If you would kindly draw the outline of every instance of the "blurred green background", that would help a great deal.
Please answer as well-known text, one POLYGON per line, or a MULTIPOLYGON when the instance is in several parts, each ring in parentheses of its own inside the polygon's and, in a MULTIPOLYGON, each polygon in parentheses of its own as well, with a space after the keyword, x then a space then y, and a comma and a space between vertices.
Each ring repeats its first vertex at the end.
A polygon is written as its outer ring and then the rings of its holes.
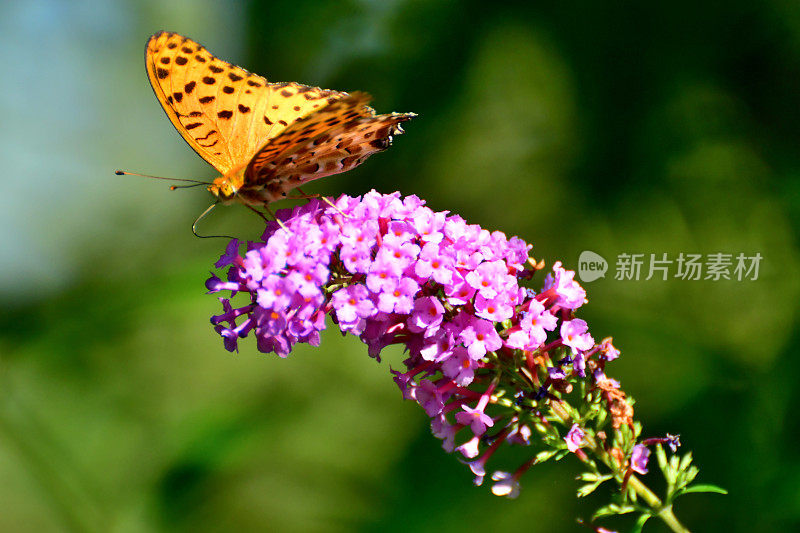
MULTIPOLYGON (((523 492, 516 502, 493 497, 431 436, 423 410, 402 400, 388 372, 403 358, 394 351, 378 366, 358 341, 328 330, 320 348, 299 347, 287 361, 257 353, 250 338, 239 354, 229 355, 207 321, 220 307, 202 285, 225 242, 193 238, 189 225, 211 200, 202 189, 170 193, 163 182, 112 175, 116 167, 172 177, 213 178, 213 171, 179 138, 152 95, 142 60, 145 39, 160 28, 184 33, 224 58, 275 81, 298 81, 334 89, 369 91, 379 112, 419 112, 392 148, 352 172, 315 182, 308 190, 328 194, 399 191, 424 197, 432 207, 533 242, 535 257, 576 269, 579 252, 592 249, 613 263, 607 277, 586 285, 591 302, 581 311, 597 339, 611 334, 624 355, 608 369, 638 401, 635 411, 649 436, 678 432, 701 468, 700 480, 725 486, 731 495, 693 495, 678 503, 677 515, 695 531, 788 531, 800 527, 800 514, 797 333, 800 201, 800 8, 791 0, 708 2, 440 2, 419 0, 240 2, 126 0, 0 2, 2 194, 0 198, 0 314, 0 531, 461 531, 465 530, 584 531, 574 517, 590 515, 600 500, 576 501, 575 460, 534 468, 523 480, 523 492), (761 272, 757 281, 614 281, 613 264, 619 253, 681 253, 761 253, 761 272)), ((236 207, 216 211, 203 230, 255 237, 262 227, 251 213, 236 207)))

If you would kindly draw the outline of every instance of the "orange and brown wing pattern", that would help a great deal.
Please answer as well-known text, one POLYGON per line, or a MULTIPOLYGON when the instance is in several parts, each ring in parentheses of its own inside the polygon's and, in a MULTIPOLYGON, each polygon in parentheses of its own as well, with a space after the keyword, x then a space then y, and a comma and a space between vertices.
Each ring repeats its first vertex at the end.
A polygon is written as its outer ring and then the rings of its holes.
POLYGON ((257 153, 252 159, 245 174, 245 181, 255 184, 264 174, 266 167, 277 164, 276 157, 280 155, 286 157, 299 150, 310 142, 312 144, 326 132, 336 127, 359 117, 368 116, 375 113, 366 105, 371 97, 365 93, 355 92, 344 96, 321 109, 305 117, 301 117, 284 130, 280 135, 269 140, 257 153))
POLYGON ((266 79, 217 58, 196 42, 175 33, 159 32, 151 37, 146 46, 145 61, 150 82, 157 97, 174 126, 195 151, 224 175, 248 164, 253 156, 268 140, 277 136, 294 121, 328 105, 346 94, 293 83, 268 83, 266 79))
POLYGON ((242 189, 256 189, 265 188, 273 192, 272 196, 277 198, 279 193, 288 191, 309 181, 348 170, 357 166, 372 154, 388 148, 392 136, 403 132, 399 124, 417 116, 412 113, 395 113, 376 116, 374 110, 366 105, 370 99, 369 95, 358 91, 337 100, 320 110, 299 119, 288 127, 278 136, 269 140, 266 144, 253 158, 246 171, 242 189))

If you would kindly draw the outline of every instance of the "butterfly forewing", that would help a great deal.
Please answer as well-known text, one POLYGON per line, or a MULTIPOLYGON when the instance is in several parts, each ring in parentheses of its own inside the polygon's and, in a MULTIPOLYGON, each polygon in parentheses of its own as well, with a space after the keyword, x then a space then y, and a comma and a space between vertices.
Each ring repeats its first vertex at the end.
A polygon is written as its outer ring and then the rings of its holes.
POLYGON ((253 155, 270 139, 278 135, 292 122, 325 106, 346 94, 293 83, 270 84, 263 78, 217 58, 196 42, 175 33, 159 32, 151 37, 146 46, 146 62, 148 74, 155 93, 174 126, 195 151, 224 175, 248 164, 253 155))

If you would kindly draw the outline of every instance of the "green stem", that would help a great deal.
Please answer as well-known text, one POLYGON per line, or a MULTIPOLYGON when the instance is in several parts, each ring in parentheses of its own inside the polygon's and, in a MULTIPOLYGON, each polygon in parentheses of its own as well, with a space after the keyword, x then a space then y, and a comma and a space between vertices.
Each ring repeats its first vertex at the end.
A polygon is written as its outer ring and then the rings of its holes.
POLYGON ((672 509, 672 505, 664 506, 659 498, 635 476, 631 475, 627 483, 636 493, 640 497, 647 503, 650 508, 657 512, 656 515, 673 531, 677 533, 690 533, 689 529, 682 525, 674 514, 672 509))
MULTIPOLYGON (((631 475, 628 480, 627 485, 633 489, 636 493, 652 510, 655 516, 659 517, 671 530, 677 533, 691 533, 689 529, 682 525, 673 512, 671 504, 664 506, 661 500, 645 485, 636 476, 631 475)), ((585 438, 589 448, 595 456, 613 472, 619 472, 615 466, 616 462, 608 455, 600 444, 587 434, 585 438)), ((565 402, 552 402, 550 406, 552 411, 567 425, 577 418, 574 413, 570 413, 571 406, 565 402)))

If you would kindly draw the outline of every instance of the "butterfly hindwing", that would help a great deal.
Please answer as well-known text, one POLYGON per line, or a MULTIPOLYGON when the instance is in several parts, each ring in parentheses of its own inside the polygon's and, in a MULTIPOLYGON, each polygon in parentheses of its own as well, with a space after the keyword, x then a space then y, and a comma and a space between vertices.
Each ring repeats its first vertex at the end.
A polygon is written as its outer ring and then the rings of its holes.
POLYGON ((330 104, 321 110, 300 119, 291 125, 278 136, 269 140, 263 148, 254 156, 245 173, 244 188, 267 188, 285 191, 312 180, 351 169, 363 162, 367 157, 388 147, 394 134, 403 133, 398 124, 414 117, 413 113, 401 114, 397 113, 376 116, 374 110, 366 105, 370 99, 369 94, 354 92, 330 104))
POLYGON ((256 154, 248 166, 246 173, 246 182, 255 184, 267 177, 267 167, 276 167, 278 156, 285 158, 309 144, 313 147, 315 142, 327 132, 346 121, 361 116, 368 116, 372 110, 365 105, 369 102, 370 96, 357 92, 352 94, 346 95, 331 103, 321 110, 299 119, 292 124, 279 135, 269 140, 256 154))
POLYGON ((391 144, 393 136, 403 133, 400 123, 410 120, 415 114, 401 114, 397 113, 371 117, 357 120, 355 126, 350 128, 341 127, 335 128, 328 132, 329 136, 317 144, 315 152, 310 151, 300 152, 289 161, 285 159, 278 164, 275 171, 277 175, 299 176, 297 179, 300 184, 316 179, 352 169, 364 162, 369 156, 387 149, 391 144))

